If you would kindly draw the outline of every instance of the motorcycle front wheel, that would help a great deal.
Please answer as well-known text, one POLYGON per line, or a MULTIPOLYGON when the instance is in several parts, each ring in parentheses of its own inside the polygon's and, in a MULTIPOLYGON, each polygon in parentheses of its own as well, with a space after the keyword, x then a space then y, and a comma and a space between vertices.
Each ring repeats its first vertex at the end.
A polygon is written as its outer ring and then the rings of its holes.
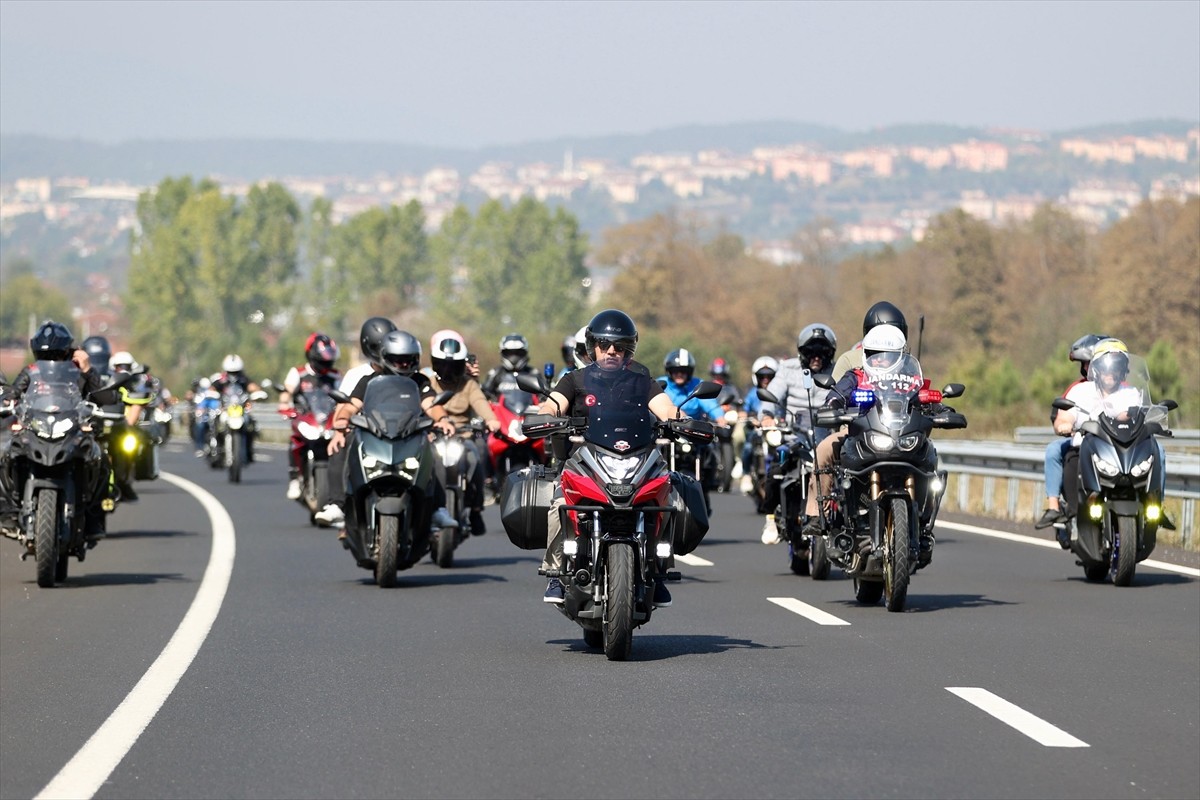
POLYGON ((58 564, 58 489, 43 489, 36 495, 35 524, 35 536, 37 583, 39 587, 50 588, 54 586, 58 564))
POLYGON ((606 598, 604 602, 603 643, 606 656, 609 660, 620 661, 626 660, 631 653, 633 629, 633 555, 630 547, 621 544, 608 547, 605 571, 606 589, 606 598))
POLYGON ((825 539, 823 535, 812 535, 809 548, 810 562, 810 574, 813 579, 822 581, 827 579, 831 570, 831 562, 828 555, 825 539))
POLYGON ((1137 546, 1138 530, 1137 519, 1132 517, 1112 517, 1114 550, 1112 583, 1116 586, 1126 587, 1131 584, 1135 573, 1137 558, 1137 546))
POLYGON ((383 588, 391 588, 397 585, 397 557, 399 542, 399 517, 392 515, 379 515, 378 520, 379 527, 377 540, 378 548, 378 556, 376 561, 375 574, 377 585, 383 588))
POLYGON ((226 437, 225 447, 226 459, 228 468, 229 480, 234 483, 239 483, 241 478, 242 463, 243 455, 242 451, 243 445, 243 438, 239 435, 228 434, 226 437))
POLYGON ((884 566, 884 593, 887 610, 895 612, 904 610, 909 582, 910 529, 909 506, 906 500, 893 497, 884 532, 885 551, 884 566))
POLYGON ((456 545, 456 529, 447 527, 439 530, 436 536, 436 543, 434 555, 435 563, 442 568, 449 568, 453 566, 454 556, 456 545))

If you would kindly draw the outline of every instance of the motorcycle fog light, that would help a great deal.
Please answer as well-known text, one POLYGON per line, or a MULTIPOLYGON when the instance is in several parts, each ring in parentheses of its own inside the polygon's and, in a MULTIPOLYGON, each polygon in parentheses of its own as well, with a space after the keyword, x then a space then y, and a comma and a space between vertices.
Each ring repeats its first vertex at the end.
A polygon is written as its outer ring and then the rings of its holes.
POLYGON ((1089 504, 1088 510, 1089 518, 1094 521, 1098 521, 1102 519, 1104 514, 1104 508, 1102 504, 1098 503, 1089 504))
POLYGON ((563 552, 565 556, 574 557, 578 554, 578 542, 574 539, 569 539, 563 542, 563 552))
POLYGON ((661 541, 656 544, 655 553, 656 557, 662 559, 669 558, 672 553, 671 543, 667 542, 661 541))
POLYGON ((1145 513, 1145 518, 1147 522, 1156 523, 1161 519, 1162 514, 1162 510, 1159 505, 1151 503, 1146 506, 1145 513))
POLYGON ((126 453, 133 453, 137 448, 137 438, 131 435, 123 438, 121 442, 121 449, 126 453))
POLYGON ((940 477, 935 477, 930 482, 930 492, 935 495, 940 495, 944 488, 944 484, 940 477))
POLYGON ((1154 456, 1150 456, 1136 465, 1131 470, 1131 475, 1136 478, 1141 477, 1149 471, 1153 465, 1154 460, 1154 456))

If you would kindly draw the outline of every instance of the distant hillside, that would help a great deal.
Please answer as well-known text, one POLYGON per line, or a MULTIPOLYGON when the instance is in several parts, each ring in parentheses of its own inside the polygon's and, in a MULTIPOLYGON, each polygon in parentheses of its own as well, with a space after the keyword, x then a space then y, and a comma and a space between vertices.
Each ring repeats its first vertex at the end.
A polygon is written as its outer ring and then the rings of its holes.
MULTIPOLYGON (((215 176, 253 180, 269 177, 346 175, 364 177, 382 174, 419 173, 435 166, 449 166, 468 173, 487 161, 560 163, 569 148, 576 158, 593 157, 624 161, 644 152, 693 152, 703 149, 721 149, 745 153, 756 147, 800 143, 836 150, 879 145, 936 145, 990 136, 985 129, 934 124, 894 126, 856 132, 801 122, 778 120, 735 124, 682 126, 640 133, 575 138, 567 137, 474 149, 443 148, 379 142, 288 140, 143 140, 110 144, 24 135, 0 135, 0 180, 39 176, 79 176, 95 181, 118 180, 151 185, 170 175, 215 176)), ((1170 120, 1134 122, 1101 126, 1049 135, 1118 135, 1158 131, 1183 135, 1195 122, 1170 120)))

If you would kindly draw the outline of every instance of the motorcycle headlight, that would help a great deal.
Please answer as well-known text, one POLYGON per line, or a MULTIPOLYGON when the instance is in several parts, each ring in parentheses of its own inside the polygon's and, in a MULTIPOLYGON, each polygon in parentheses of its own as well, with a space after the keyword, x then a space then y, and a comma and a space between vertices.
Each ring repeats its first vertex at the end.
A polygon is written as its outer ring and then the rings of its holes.
POLYGON ((623 482, 628 480, 633 474, 640 460, 636 457, 626 458, 614 457, 601 454, 598 458, 600 463, 614 482, 623 482))
POLYGON ((305 421, 302 421, 297 423, 297 429, 302 436, 307 439, 314 440, 322 438, 324 434, 324 428, 305 421))
POLYGON ((53 415, 44 417, 32 416, 25 420, 26 426, 41 438, 56 439, 62 437, 74 427, 74 421, 70 418, 56 419, 53 415))
POLYGON ((1116 464, 1102 457, 1098 454, 1093 454, 1092 459, 1093 465, 1098 473, 1106 477, 1116 477, 1120 472, 1120 467, 1116 464))
POLYGON ((137 437, 132 434, 127 434, 121 439, 120 444, 121 450, 125 453, 130 454, 134 453, 138 447, 138 442, 137 437))
POLYGON ((465 446, 463 442, 457 438, 441 439, 443 463, 447 466, 454 466, 460 461, 465 451, 465 446))
POLYGON ((522 442, 526 438, 522 430, 522 422, 518 419, 513 419, 508 426, 507 435, 509 438, 517 442, 522 442))
POLYGON ((894 441, 892 437, 886 434, 876 432, 872 432, 867 436, 867 441, 872 450, 879 452, 883 452, 890 451, 894 446, 894 441))
POLYGON ((898 441, 900 449, 904 451, 911 451, 917 447, 921 438, 919 434, 911 434, 901 437, 898 441))
POLYGON ((783 433, 778 429, 771 429, 765 432, 765 440, 769 447, 777 447, 783 442, 783 433))
POLYGON ((1136 478, 1139 478, 1149 472, 1153 465, 1154 457, 1155 456, 1151 455, 1141 462, 1134 466, 1131 470, 1131 475, 1136 478))
POLYGON ((738 420, 739 416, 737 410, 731 409, 725 412, 724 417, 725 421, 730 424, 735 424, 738 420))

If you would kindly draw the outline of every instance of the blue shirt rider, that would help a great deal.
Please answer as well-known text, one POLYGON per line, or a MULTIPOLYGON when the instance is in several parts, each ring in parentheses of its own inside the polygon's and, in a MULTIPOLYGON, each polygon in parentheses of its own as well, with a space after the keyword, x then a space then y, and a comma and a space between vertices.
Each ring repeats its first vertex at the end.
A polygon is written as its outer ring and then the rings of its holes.
POLYGON ((702 419, 707 418, 724 426, 724 411, 717 398, 705 399, 693 398, 684 404, 683 399, 702 381, 694 376, 696 362, 693 354, 688 349, 677 349, 670 352, 663 363, 667 374, 657 379, 673 403, 690 417, 702 419))

